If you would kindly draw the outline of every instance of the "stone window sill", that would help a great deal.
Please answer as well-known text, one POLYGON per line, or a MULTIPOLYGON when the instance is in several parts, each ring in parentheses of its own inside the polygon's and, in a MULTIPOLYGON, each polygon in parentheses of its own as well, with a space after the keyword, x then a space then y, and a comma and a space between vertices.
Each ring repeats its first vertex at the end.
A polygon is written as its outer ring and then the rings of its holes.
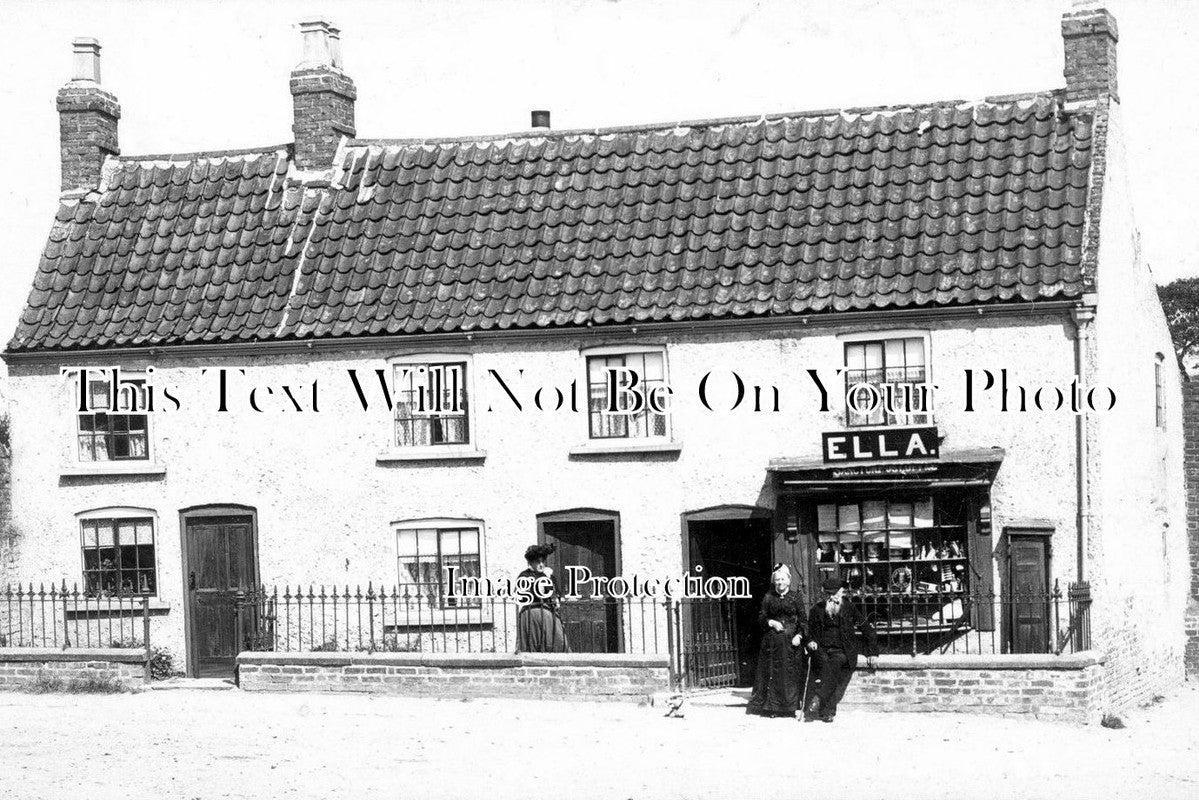
POLYGON ((468 446, 445 446, 441 447, 424 447, 405 449, 394 449, 381 452, 376 456, 376 463, 381 464, 420 461, 483 461, 486 457, 486 451, 478 450, 468 446))
MULTIPOLYGON (((114 597, 97 599, 65 601, 64 607, 67 614, 126 615, 134 615, 142 613, 142 597, 114 597)), ((151 613, 168 613, 170 609, 170 603, 156 598, 149 598, 148 608, 151 613)))
POLYGON ((591 441, 571 448, 569 452, 570 457, 583 458, 590 456, 597 456, 619 454, 677 454, 681 452, 682 443, 670 441, 635 440, 624 439, 622 440, 601 440, 591 441))
POLYGON ((147 476, 156 477, 165 476, 166 466, 162 464, 147 462, 95 462, 93 463, 80 463, 65 465, 60 468, 60 474, 64 477, 114 476, 147 476))
POLYGON ((466 609, 439 609, 425 610, 420 613, 402 613, 396 618, 385 625, 385 632, 400 632, 408 630, 419 630, 427 628, 441 628, 445 626, 466 630, 478 627, 491 627, 494 623, 491 609, 485 605, 481 608, 477 607, 466 609))

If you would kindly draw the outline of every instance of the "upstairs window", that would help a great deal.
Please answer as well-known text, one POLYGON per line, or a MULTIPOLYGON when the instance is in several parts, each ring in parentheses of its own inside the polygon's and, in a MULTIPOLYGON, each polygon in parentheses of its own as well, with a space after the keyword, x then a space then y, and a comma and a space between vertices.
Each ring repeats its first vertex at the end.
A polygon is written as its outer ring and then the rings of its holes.
POLYGON ((925 337, 916 336, 849 342, 845 343, 846 423, 848 427, 928 425, 932 423, 931 392, 926 391, 928 380, 925 337))
POLYGON ((145 378, 122 377, 119 391, 113 393, 111 381, 89 373, 87 387, 90 412, 77 414, 78 457, 81 462, 135 461, 149 459, 149 427, 144 398, 145 378))
POLYGON ((84 591, 88 597, 108 597, 120 595, 156 595, 156 560, 153 517, 148 516, 100 516, 80 519, 82 544, 84 591))
POLYGON ((395 385, 395 445, 400 448, 466 444, 470 442, 468 373, 466 360, 408 361, 394 365, 395 385))
POLYGON ((669 436, 668 414, 655 412, 646 402, 635 412, 634 392, 645 398, 655 389, 666 385, 666 368, 664 351, 655 351, 600 354, 590 355, 586 357, 589 404, 589 439, 665 438, 669 436), (615 413, 610 413, 610 390, 615 380, 616 392, 615 413))
POLYGON ((1166 429, 1166 408, 1164 378, 1164 355, 1158 352, 1154 366, 1155 394, 1155 424, 1158 429, 1166 429))

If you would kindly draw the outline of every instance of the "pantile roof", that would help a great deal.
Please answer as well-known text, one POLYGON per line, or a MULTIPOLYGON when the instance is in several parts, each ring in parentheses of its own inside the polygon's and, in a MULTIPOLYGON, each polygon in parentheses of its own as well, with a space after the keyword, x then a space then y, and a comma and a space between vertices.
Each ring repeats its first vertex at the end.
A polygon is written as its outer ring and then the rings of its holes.
POLYGON ((62 202, 9 352, 567 327, 1078 298, 1084 289, 1083 250, 1093 138, 1090 112, 1065 110, 1061 94, 856 111, 838 111, 628 129, 531 133, 473 140, 350 141, 329 175, 299 173, 284 147, 248 152, 109 159, 99 191, 62 202))

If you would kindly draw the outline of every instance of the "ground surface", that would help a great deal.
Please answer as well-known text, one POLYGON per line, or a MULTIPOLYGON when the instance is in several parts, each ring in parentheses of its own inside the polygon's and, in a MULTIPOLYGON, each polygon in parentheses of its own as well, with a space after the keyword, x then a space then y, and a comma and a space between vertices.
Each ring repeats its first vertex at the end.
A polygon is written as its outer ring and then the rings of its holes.
POLYGON ((111 798, 573 798, 717 798, 750 797, 954 798, 1199 798, 1199 686, 1192 682, 1155 706, 1125 714, 1125 730, 959 715, 871 713, 846 708, 833 725, 746 717, 738 707, 690 704, 683 720, 663 718, 663 709, 630 705, 502 700, 444 700, 313 694, 271 695, 189 690, 109 696, 0 694, 0 798, 88 800, 111 798))

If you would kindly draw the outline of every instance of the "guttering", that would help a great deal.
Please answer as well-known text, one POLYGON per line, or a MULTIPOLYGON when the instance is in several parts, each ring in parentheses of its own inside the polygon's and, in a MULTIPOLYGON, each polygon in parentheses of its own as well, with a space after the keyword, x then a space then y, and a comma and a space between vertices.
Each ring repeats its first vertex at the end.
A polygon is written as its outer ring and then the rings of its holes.
MULTIPOLYGON (((1085 560, 1089 531, 1090 513, 1087 480, 1087 467, 1089 456, 1087 433, 1087 415, 1079 412, 1076 416, 1076 467, 1077 513, 1076 526, 1077 536, 1076 571, 1078 584, 1085 581, 1085 560)), ((1071 316, 1074 323, 1074 363, 1075 374, 1079 382, 1083 383, 1095 315, 1095 306, 1080 303, 1071 310, 1071 316)))
POLYGON ((510 341, 551 341, 565 338, 618 339, 677 333, 702 334, 755 331, 793 332, 797 329, 855 326, 893 327, 896 320, 911 321, 935 321, 968 318, 1072 313, 1078 304, 1074 299, 979 306, 943 307, 911 309, 843 311, 780 317, 729 318, 692 321, 631 322, 545 329, 489 330, 273 341, 235 341, 68 350, 5 351, 0 356, 7 364, 98 361, 168 355, 172 357, 263 356, 292 353, 354 351, 510 341))

